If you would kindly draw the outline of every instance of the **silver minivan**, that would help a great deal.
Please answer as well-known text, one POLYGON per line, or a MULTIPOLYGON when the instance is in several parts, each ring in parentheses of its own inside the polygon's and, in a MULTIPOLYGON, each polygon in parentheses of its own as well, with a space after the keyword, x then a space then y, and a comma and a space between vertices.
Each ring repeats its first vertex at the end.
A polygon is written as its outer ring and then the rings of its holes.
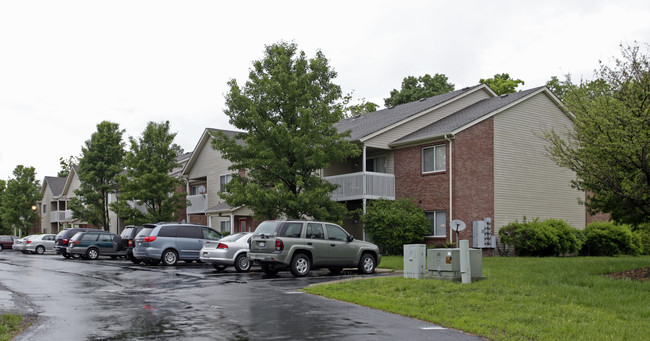
POLYGON ((205 240, 218 240, 222 238, 221 233, 209 227, 195 224, 177 223, 158 223, 156 224, 144 224, 142 230, 135 238, 135 246, 133 250, 133 256, 137 259, 149 265, 156 265, 162 261, 164 265, 175 265, 180 259, 187 262, 200 261, 200 251, 205 240))

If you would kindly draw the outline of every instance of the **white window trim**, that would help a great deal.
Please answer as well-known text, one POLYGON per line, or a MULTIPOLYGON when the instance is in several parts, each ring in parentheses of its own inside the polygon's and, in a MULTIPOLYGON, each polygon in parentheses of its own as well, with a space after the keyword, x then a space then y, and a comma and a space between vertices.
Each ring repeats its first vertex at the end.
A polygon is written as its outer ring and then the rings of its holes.
POLYGON ((444 147, 445 149, 445 155, 446 153, 446 145, 444 144, 434 145, 436 146, 423 147, 421 150, 421 168, 422 174, 441 173, 446 171, 447 165, 447 161, 445 157, 445 165, 444 169, 440 170, 426 171, 424 169, 424 154, 425 150, 429 149, 433 149, 433 155, 434 159, 433 163, 435 168, 436 161, 435 160, 436 153, 435 149, 440 147, 444 147))

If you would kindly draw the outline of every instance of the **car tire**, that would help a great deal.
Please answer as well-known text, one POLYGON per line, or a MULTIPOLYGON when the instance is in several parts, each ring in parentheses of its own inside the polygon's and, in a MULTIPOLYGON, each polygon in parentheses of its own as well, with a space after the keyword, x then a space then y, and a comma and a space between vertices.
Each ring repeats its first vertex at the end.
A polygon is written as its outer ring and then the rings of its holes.
POLYGON ((36 248, 36 253, 40 255, 44 254, 45 250, 45 247, 41 245, 36 248))
POLYGON ((89 248, 86 253, 86 258, 90 260, 97 260, 99 256, 99 251, 95 248, 89 248))
POLYGON ((136 258, 131 254, 128 254, 127 257, 133 264, 140 264, 141 262, 142 261, 136 258))
POLYGON ((28 252, 29 251, 25 250, 20 251, 24 254, 28 254, 28 252))
POLYGON ((162 261, 164 265, 168 266, 172 266, 176 264, 178 260, 178 255, 174 250, 168 249, 169 250, 165 250, 162 254, 162 261))
POLYGON ((223 272, 227 267, 226 265, 216 264, 213 265, 213 266, 217 272, 223 272))
POLYGON ((338 275, 342 272, 343 268, 341 267, 332 267, 328 268, 329 272, 333 275, 338 275))
POLYGON ((0 253, 3 249, 3 247, 1 243, 0 246, 0 253))
POLYGON ((309 274, 311 266, 311 262, 309 258, 306 254, 302 253, 297 253, 299 254, 294 255, 291 261, 290 266, 290 271, 294 277, 303 277, 309 274))
POLYGON ((358 272, 361 274, 373 274, 376 266, 376 263, 375 258, 370 254, 366 253, 364 254, 363 254, 359 262, 358 268, 358 272))
POLYGON ((279 270, 274 268, 268 264, 266 264, 262 263, 261 266, 262 271, 267 275, 272 276, 276 275, 277 274, 279 270))
POLYGON ((248 272, 250 269, 251 264, 246 254, 241 254, 236 257, 235 261, 234 266, 237 272, 241 273, 244 272, 248 272))

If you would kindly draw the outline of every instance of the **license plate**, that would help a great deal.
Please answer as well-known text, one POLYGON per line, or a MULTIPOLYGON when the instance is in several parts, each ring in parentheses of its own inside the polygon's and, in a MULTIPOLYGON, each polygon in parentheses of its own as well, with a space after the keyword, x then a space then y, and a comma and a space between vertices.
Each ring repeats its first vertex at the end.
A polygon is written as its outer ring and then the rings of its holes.
POLYGON ((258 247, 263 248, 265 248, 265 242, 263 241, 259 242, 258 243, 258 247))

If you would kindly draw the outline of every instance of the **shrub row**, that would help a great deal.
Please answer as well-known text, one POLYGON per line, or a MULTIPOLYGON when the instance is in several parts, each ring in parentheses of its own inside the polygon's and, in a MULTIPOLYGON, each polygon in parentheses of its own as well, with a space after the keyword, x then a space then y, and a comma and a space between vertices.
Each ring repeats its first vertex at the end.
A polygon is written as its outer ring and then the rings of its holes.
POLYGON ((650 254, 650 225, 639 227, 635 233, 629 225, 617 224, 613 222, 594 222, 589 224, 584 231, 573 228, 564 221, 556 219, 547 219, 542 221, 536 219, 530 222, 515 222, 502 227, 499 232, 501 243, 514 247, 515 254, 521 256, 554 256, 576 254, 587 256, 612 256, 620 254, 639 255, 645 250, 645 254, 650 254))

